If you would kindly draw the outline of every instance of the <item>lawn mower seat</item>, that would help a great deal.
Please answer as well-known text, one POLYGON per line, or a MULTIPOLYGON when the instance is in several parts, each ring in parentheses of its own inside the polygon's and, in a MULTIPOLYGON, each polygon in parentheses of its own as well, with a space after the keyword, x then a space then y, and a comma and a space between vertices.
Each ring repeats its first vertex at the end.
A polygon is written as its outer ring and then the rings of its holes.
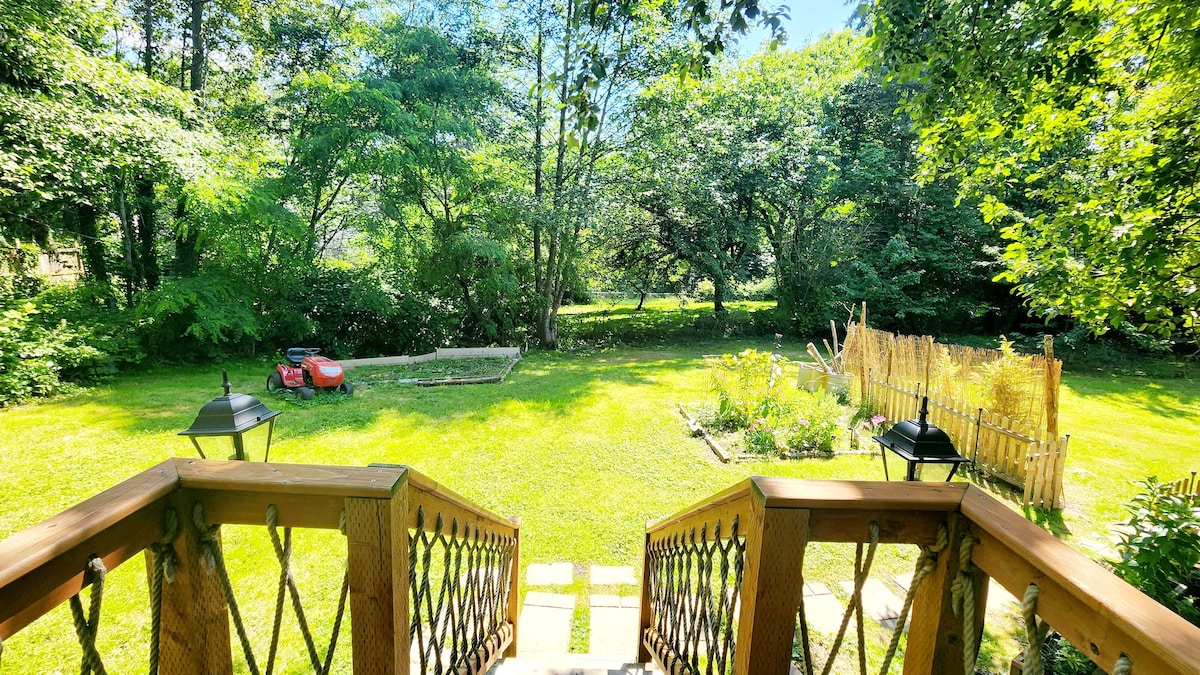
POLYGON ((311 349, 300 347, 293 347, 286 350, 285 356, 288 362, 294 365, 299 365, 306 356, 310 353, 311 349))

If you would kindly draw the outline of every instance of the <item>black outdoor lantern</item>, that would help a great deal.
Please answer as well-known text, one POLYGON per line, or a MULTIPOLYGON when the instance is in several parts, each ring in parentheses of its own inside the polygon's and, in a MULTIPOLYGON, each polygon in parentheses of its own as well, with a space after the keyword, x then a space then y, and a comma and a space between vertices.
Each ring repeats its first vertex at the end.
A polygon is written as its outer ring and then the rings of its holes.
POLYGON ((921 464, 951 464, 951 469, 946 481, 952 478, 959 465, 971 461, 958 454, 949 436, 936 426, 927 422, 928 412, 928 397, 923 397, 918 419, 899 422, 883 435, 872 436, 881 445, 886 480, 888 479, 887 460, 887 451, 894 452, 907 462, 908 466, 906 480, 911 481, 918 480, 920 476, 919 470, 921 464))
POLYGON ((189 437, 202 458, 207 458, 198 439, 206 437, 205 445, 216 458, 227 454, 229 459, 248 460, 247 446, 258 452, 261 448, 262 460, 267 461, 273 431, 274 419, 281 411, 271 411, 254 396, 231 393, 231 386, 226 371, 222 369, 224 395, 215 398, 202 407, 191 427, 179 434, 189 437))

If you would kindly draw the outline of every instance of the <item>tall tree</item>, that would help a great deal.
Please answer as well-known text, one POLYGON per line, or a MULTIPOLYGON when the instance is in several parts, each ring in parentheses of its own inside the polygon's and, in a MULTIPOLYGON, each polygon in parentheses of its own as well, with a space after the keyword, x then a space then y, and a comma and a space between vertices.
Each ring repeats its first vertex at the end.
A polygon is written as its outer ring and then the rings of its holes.
POLYGON ((1185 335, 1200 345, 1200 136, 1193 131, 1200 125, 1200 13, 1186 3, 1156 0, 1132 6, 1117 0, 1006 0, 984 3, 961 0, 929 0, 915 5, 904 0, 876 0, 871 11, 873 42, 880 63, 892 79, 923 82, 905 104, 920 126, 928 176, 943 172, 961 178, 966 192, 981 196, 984 219, 1004 225, 1006 277, 1034 309, 1047 316, 1067 315, 1098 331, 1126 325, 1166 337, 1185 335))

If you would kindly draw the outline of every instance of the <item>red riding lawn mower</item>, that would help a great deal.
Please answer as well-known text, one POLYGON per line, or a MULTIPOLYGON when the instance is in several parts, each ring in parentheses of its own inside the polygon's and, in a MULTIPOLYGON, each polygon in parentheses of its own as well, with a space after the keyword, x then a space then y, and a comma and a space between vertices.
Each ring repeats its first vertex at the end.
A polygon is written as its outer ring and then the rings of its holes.
POLYGON ((320 350, 315 348, 291 347, 284 352, 286 363, 278 364, 275 371, 268 376, 265 386, 268 392, 286 389, 293 392, 302 400, 310 400, 316 392, 337 392, 349 395, 355 390, 350 383, 344 381, 343 368, 339 363, 323 356, 319 356, 320 350))

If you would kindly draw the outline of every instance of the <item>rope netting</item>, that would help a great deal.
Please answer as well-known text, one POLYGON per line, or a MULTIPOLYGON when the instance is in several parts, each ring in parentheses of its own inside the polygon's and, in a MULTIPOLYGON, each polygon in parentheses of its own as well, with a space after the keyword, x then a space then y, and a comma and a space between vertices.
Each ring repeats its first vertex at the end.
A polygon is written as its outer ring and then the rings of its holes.
POLYGON ((646 553, 646 564, 649 570, 649 594, 652 611, 652 625, 657 634, 656 651, 669 672, 700 673, 707 675, 726 675, 733 670, 736 634, 735 617, 744 571, 746 543, 740 532, 736 515, 730 523, 728 533, 724 533, 722 521, 717 521, 710 532, 706 524, 685 534, 675 534, 650 544, 646 553))
MULTIPOLYGON (((323 658, 317 651, 294 577, 294 566, 292 560, 292 528, 285 527, 281 538, 278 529, 278 512, 275 505, 269 505, 266 512, 266 524, 280 568, 271 637, 265 670, 260 670, 234 592, 219 540, 220 525, 209 525, 204 517, 202 504, 196 503, 193 509, 193 521, 198 533, 202 552, 201 563, 206 572, 217 574, 225 595, 227 604, 249 672, 254 675, 274 673, 277 656, 286 596, 290 596, 292 609, 306 646, 310 664, 314 672, 324 675, 329 672, 344 616, 349 587, 348 576, 344 574, 341 591, 329 642, 323 658)), ((344 513, 340 530, 345 534, 344 513)))
POLYGON ((424 508, 418 508, 416 528, 409 534, 410 554, 411 623, 410 632, 421 672, 434 674, 482 671, 511 635, 511 626, 506 625, 510 588, 509 581, 516 543, 515 538, 460 523, 452 518, 448 531, 442 514, 436 514, 432 529, 428 528, 424 508))
MULTIPOLYGON (((834 671, 836 661, 853 618, 857 640, 857 671, 863 675, 868 673, 863 594, 875 559, 880 536, 879 524, 873 521, 868 526, 866 542, 856 544, 853 581, 848 602, 821 671, 822 675, 828 675, 834 671)), ((953 582, 951 591, 956 615, 961 617, 965 639, 963 660, 965 672, 973 672, 978 650, 974 637, 978 633, 975 616, 974 578, 980 572, 971 561, 971 552, 977 540, 967 535, 958 550, 960 570, 953 582)), ((934 570, 938 557, 948 546, 948 530, 946 524, 940 524, 932 544, 921 547, 905 597, 897 616, 878 672, 883 675, 888 673, 899 650, 900 640, 905 630, 917 592, 923 582, 934 570)), ((801 652, 796 658, 802 671, 807 675, 815 673, 812 643, 805 604, 802 598, 799 611, 798 624, 801 652)))

